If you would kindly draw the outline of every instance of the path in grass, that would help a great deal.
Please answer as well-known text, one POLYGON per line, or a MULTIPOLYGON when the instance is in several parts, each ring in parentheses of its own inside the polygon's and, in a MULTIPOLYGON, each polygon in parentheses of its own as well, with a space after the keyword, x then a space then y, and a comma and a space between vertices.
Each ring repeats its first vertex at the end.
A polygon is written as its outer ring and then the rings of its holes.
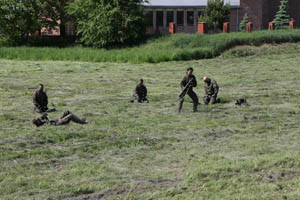
POLYGON ((129 64, 66 62, 40 62, 0 60, 0 195, 2 199, 81 199, 86 198, 123 199, 297 199, 300 195, 300 149, 299 145, 300 135, 300 101, 299 97, 300 73, 299 43, 291 47, 283 46, 284 51, 279 51, 276 55, 250 56, 242 58, 235 58, 236 54, 223 55, 227 58, 185 62, 174 62, 159 64, 129 64), (192 105, 189 99, 185 100, 183 114, 176 113, 179 84, 187 66, 193 66, 200 85, 195 89, 201 99, 204 89, 199 77, 206 75, 217 80, 220 86, 220 96, 222 104, 211 106, 199 106, 199 113, 191 113, 192 105), (49 97, 50 107, 55 105, 59 112, 49 114, 49 118, 56 118, 65 110, 70 110, 78 115, 87 117, 91 124, 85 126, 74 124, 60 127, 48 126, 37 128, 31 124, 31 119, 38 116, 33 111, 31 96, 34 87, 40 82, 44 83, 49 97), (134 104, 128 103, 137 80, 142 77, 148 87, 150 104, 134 104), (246 97, 252 106, 239 108, 234 105, 235 99, 246 97))

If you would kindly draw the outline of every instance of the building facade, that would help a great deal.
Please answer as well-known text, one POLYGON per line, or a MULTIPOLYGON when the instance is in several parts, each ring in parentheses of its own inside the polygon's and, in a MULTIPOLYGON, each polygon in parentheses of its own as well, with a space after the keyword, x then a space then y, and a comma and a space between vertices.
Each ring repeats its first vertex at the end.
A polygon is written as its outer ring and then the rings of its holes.
MULTIPOLYGON (((147 33, 154 33, 158 32, 163 33, 167 33, 169 29, 169 23, 174 22, 176 26, 176 32, 191 33, 197 32, 198 17, 204 14, 204 10, 207 4, 207 0, 149 0, 149 3, 142 4, 145 8, 145 14, 148 24, 147 33)), ((230 18, 230 31, 239 31, 239 25, 246 13, 247 13, 250 20, 253 24, 254 31, 268 28, 268 23, 273 20, 276 13, 279 10, 280 0, 224 0, 231 6, 229 20, 230 18)), ((300 24, 300 0, 289 0, 289 14, 296 22, 296 26, 300 24)))

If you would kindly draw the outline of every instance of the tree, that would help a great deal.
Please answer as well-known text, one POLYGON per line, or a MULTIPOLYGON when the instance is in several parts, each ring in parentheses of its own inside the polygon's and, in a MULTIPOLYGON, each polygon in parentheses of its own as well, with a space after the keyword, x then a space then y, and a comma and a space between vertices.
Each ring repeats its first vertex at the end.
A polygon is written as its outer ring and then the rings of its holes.
POLYGON ((222 29, 223 25, 224 22, 228 21, 228 17, 230 13, 230 5, 228 4, 224 4, 224 0, 208 0, 207 2, 207 6, 205 9, 205 17, 207 17, 208 23, 212 24, 212 25, 216 31, 217 28, 222 29))
POLYGON ((279 7, 279 11, 277 12, 273 21, 275 24, 275 28, 278 29, 285 28, 289 26, 289 23, 291 19, 288 13, 288 0, 281 0, 280 4, 282 4, 279 7))
POLYGON ((248 21, 249 23, 249 19, 247 14, 246 12, 239 26, 239 30, 242 32, 246 32, 247 26, 248 21))
POLYGON ((55 5, 56 1, 40 0, 0 0, 0 32, 5 35, 9 37, 12 41, 21 41, 28 38, 29 36, 34 35, 35 32, 41 30, 42 26, 49 29, 55 27, 57 24, 57 13, 55 9, 55 5))
POLYGON ((76 33, 79 37, 79 41, 88 46, 99 47, 110 47, 128 45, 136 43, 142 39, 145 33, 145 28, 142 4, 143 0, 76 0, 68 6, 68 13, 76 20, 76 33))

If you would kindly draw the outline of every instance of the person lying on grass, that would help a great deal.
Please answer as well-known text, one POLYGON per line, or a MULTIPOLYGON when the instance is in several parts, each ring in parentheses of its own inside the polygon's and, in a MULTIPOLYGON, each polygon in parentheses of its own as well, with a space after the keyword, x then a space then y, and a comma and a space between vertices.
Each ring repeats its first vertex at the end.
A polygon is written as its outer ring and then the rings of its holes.
POLYGON ((86 118, 83 118, 81 119, 69 111, 65 111, 61 117, 55 120, 49 120, 47 116, 47 113, 42 116, 43 117, 37 118, 32 120, 32 123, 38 127, 43 125, 46 123, 52 125, 58 126, 59 125, 65 125, 70 123, 71 121, 75 123, 82 124, 87 124, 86 118))

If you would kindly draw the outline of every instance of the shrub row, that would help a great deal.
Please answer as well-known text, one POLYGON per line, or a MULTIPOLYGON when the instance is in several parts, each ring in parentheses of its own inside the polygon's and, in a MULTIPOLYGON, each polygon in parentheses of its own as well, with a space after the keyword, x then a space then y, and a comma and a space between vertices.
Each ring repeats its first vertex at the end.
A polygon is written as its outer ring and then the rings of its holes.
MULTIPOLYGON (((300 30, 277 30, 275 31, 259 31, 251 33, 239 33, 204 35, 193 34, 195 35, 178 34, 152 39, 146 43, 136 47, 120 49, 99 49, 79 47, 58 48, 48 47, 4 47, 0 48, 0 58, 5 59, 30 60, 45 60, 68 61, 106 62, 119 62, 142 63, 155 63, 171 61, 183 61, 199 59, 206 59, 215 57, 219 55, 223 52, 235 46, 242 45, 261 45, 267 43, 273 43, 300 42, 300 30)), ((52 46, 56 44, 51 41, 48 46, 52 46)))

